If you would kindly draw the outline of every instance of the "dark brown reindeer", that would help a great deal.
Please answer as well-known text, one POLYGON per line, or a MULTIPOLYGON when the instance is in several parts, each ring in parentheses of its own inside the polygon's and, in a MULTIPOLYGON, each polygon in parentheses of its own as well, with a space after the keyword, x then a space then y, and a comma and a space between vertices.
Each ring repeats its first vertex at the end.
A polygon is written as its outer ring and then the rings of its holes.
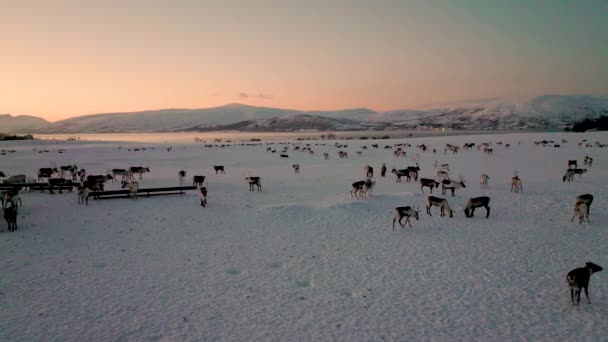
POLYGON ((186 176, 186 171, 182 170, 181 169, 178 173, 179 186, 180 185, 181 187, 184 183, 184 180, 186 176))
POLYGON ((490 208, 489 206, 490 198, 486 196, 482 196, 480 197, 470 198, 467 202, 464 210, 465 216, 469 218, 474 216, 474 211, 477 207, 478 208, 482 207, 486 209, 486 218, 488 218, 490 214, 490 208))
POLYGON ((257 176, 256 177, 252 176, 250 176, 245 178, 249 185, 250 189, 250 191, 254 191, 254 187, 258 186, 257 187, 257 191, 261 191, 261 177, 257 176))
POLYGON ((202 187, 205 180, 206 176, 196 175, 194 176, 193 177, 193 186, 197 186, 202 187))
POLYGON ((404 177, 409 178, 410 176, 409 177, 410 172, 409 169, 404 169, 396 170, 394 167, 391 171, 391 173, 395 174, 397 178, 396 181, 397 182, 401 182, 401 177, 404 177))
POLYGON ((453 212, 449 206, 448 202, 446 199, 440 198, 433 196, 428 196, 427 199, 427 203, 426 210, 428 215, 431 216, 431 207, 434 206, 439 206, 440 208, 440 213, 442 218, 445 214, 446 209, 447 210, 449 215, 449 217, 453 217, 453 212))
POLYGON ((433 188, 439 188, 440 183, 436 181, 433 179, 421 178, 420 180, 421 186, 421 190, 423 194, 424 192, 423 188, 425 187, 429 187, 431 193, 433 192, 433 188))
POLYGON ((213 167, 216 174, 218 174, 218 172, 222 174, 225 174, 225 171, 224 166, 220 165, 214 165, 213 167))
POLYGON ((16 230, 17 228, 17 214, 18 208, 16 204, 12 201, 9 201, 3 205, 5 206, 3 216, 6 221, 8 225, 8 230, 12 232, 16 230))
POLYGON ((567 275, 566 279, 570 288, 570 290, 572 305, 575 305, 575 300, 578 306, 580 302, 580 297, 581 289, 584 289, 587 300, 590 305, 591 303, 588 294, 588 288, 591 275, 598 272, 602 271, 604 269, 602 267, 591 262, 586 262, 585 267, 577 268, 570 271, 567 275))
POLYGON ((139 174, 139 179, 142 180, 143 178, 143 173, 147 173, 150 172, 150 168, 148 167, 130 167, 129 171, 131 172, 131 179, 135 179, 133 177, 134 174, 139 174))

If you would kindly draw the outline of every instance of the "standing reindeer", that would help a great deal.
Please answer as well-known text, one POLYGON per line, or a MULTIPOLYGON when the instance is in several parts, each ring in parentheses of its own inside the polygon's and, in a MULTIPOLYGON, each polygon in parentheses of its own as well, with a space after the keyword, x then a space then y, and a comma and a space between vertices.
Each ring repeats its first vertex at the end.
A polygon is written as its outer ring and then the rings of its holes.
POLYGON ((582 202, 586 204, 587 206, 587 213, 591 212, 590 211, 590 207, 592 203, 594 198, 593 195, 589 194, 585 194, 576 197, 575 204, 579 202, 582 202))
POLYGON ((579 224, 582 224, 585 220, 586 217, 587 222, 590 223, 589 218, 589 209, 588 205, 584 202, 576 202, 574 206, 574 213, 571 219, 571 223, 573 221, 575 217, 579 217, 579 224))
POLYGON ((179 184, 181 187, 184 183, 184 180, 186 176, 186 171, 182 170, 181 169, 178 173, 179 184))
POLYGON ((511 178, 511 192, 516 192, 516 193, 521 191, 523 194, 523 186, 522 181, 517 174, 511 178))
POLYGON ((129 193, 129 197, 133 199, 136 199, 139 188, 139 184, 137 181, 131 180, 133 181, 123 181, 122 184, 122 188, 124 189, 128 189, 129 193))
POLYGON ((18 207, 16 203, 15 204, 12 200, 7 202, 2 206, 5 206, 3 216, 6 221, 8 225, 8 230, 12 232, 13 230, 14 232, 17 228, 17 215, 18 207))
POLYGON ((199 196, 201 201, 201 205, 202 207, 206 207, 207 201, 207 192, 208 192, 206 187, 201 187, 200 189, 199 196))
POLYGON ((225 174, 225 170, 223 165, 214 165, 213 167, 216 174, 218 174, 218 172, 222 174, 225 174))
POLYGON ((449 217, 453 217, 453 212, 449 206, 448 202, 446 199, 440 198, 433 196, 428 196, 427 199, 427 203, 426 210, 428 215, 431 216, 431 207, 434 206, 439 206, 440 208, 441 217, 445 216, 445 211, 447 210, 449 214, 449 217))
POLYGON ((365 165, 364 170, 365 173, 367 178, 372 178, 373 176, 373 168, 369 165, 365 165))
POLYGON ((474 210, 477 208, 482 207, 486 209, 486 218, 488 218, 490 214, 490 208, 489 206, 490 198, 486 196, 484 196, 480 197, 470 198, 467 202, 465 206, 464 212, 466 217, 469 218, 474 216, 474 210))
POLYGON ((292 166, 294 170, 295 174, 299 174, 300 172, 300 166, 297 162, 296 164, 293 164, 292 166))
POLYGON ((430 189, 430 191, 432 194, 433 188, 439 188, 440 183, 434 180, 435 179, 420 178, 421 188, 421 192, 424 193, 423 187, 429 187, 430 189))
POLYGON ((257 186, 257 191, 261 191, 261 177, 256 177, 250 176, 245 178, 249 185, 250 189, 250 191, 254 191, 254 186, 257 186))
POLYGON ((402 228, 405 228, 405 224, 409 224, 410 227, 412 227, 410 220, 411 217, 413 217, 417 220, 419 220, 419 210, 415 208, 409 206, 404 207, 396 207, 394 210, 392 226, 393 230, 395 229, 395 224, 396 220, 400 224, 402 228), (401 222, 403 218, 407 218, 404 223, 401 222))
POLYGON ((205 180, 206 176, 195 175, 194 177, 193 175, 193 186, 197 186, 202 187, 205 180))
POLYGON ((591 275, 598 272, 602 271, 604 269, 602 267, 591 262, 586 262, 585 267, 578 268, 570 271, 567 275, 567 281, 570 288, 572 305, 575 305, 575 299, 578 306, 580 302, 580 297, 581 289, 585 289, 585 294, 587 298, 588 303, 591 304, 588 294, 588 288, 591 275))
POLYGON ((451 190, 451 195, 454 196, 455 189, 466 188, 465 184, 464 183, 464 179, 460 176, 460 181, 456 182, 457 181, 443 180, 442 183, 442 194, 446 195, 446 190, 451 190))
POLYGON ((385 163, 383 163, 381 167, 381 177, 385 177, 386 175, 387 168, 386 167, 385 163))
POLYGON ((480 176, 480 184, 482 189, 487 189, 488 187, 488 181, 490 177, 486 174, 485 173, 480 176))

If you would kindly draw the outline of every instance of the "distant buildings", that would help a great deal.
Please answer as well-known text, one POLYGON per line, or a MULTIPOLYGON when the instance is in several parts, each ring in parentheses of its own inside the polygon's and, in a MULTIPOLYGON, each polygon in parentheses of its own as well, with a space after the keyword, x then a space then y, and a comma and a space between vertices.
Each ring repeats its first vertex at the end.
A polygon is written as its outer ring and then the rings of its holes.
POLYGON ((33 140, 34 138, 31 134, 21 135, 14 135, 10 134, 0 133, 0 140, 33 140))

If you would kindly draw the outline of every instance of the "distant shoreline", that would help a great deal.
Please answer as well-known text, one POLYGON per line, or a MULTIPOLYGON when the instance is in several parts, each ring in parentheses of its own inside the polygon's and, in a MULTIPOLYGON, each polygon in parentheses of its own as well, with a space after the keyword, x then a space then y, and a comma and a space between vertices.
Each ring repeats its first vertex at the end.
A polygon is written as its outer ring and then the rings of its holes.
POLYGON ((417 138, 447 136, 478 135, 487 135, 521 133, 570 133, 555 129, 531 129, 529 130, 448 130, 444 131, 426 130, 362 131, 305 131, 283 132, 249 132, 229 131, 207 132, 149 132, 115 133, 80 133, 58 134, 34 134, 34 139, 38 140, 75 141, 138 142, 184 143, 203 142, 211 143, 216 140, 237 142, 256 141, 299 140, 314 140, 318 141, 331 140, 373 140, 417 138))

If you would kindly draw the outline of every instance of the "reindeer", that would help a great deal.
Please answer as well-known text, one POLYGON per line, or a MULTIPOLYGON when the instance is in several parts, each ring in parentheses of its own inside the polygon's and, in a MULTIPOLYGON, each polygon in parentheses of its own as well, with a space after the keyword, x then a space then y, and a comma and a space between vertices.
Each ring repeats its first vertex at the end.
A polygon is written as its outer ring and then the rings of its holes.
POLYGON ((126 181, 132 178, 132 174, 130 170, 124 169, 113 169, 107 173, 109 174, 111 173, 113 177, 112 182, 116 181, 116 176, 119 175, 121 176, 121 182, 124 181, 126 181))
POLYGON ((474 215, 474 211, 476 208, 483 207, 486 209, 486 218, 488 218, 490 214, 490 208, 489 206, 490 198, 486 196, 482 196, 480 197, 470 198, 467 202, 465 206, 464 212, 466 217, 473 217, 474 215))
POLYGON ((52 167, 50 168, 40 168, 38 172, 38 181, 42 181, 43 178, 47 178, 47 180, 51 178, 53 174, 58 172, 57 168, 56 167, 52 167))
POLYGON ((296 164, 293 164, 292 167, 294 170, 295 174, 299 174, 300 172, 300 166, 297 162, 296 164))
POLYGON ((445 210, 447 210, 449 214, 449 217, 453 217, 453 212, 449 206, 448 202, 446 199, 440 198, 433 196, 428 196, 427 199, 427 203, 426 210, 428 215, 431 216, 431 207, 434 206, 439 206, 440 208, 441 217, 445 216, 445 210))
POLYGON ((578 160, 568 160, 568 168, 571 168, 571 166, 574 166, 574 168, 578 168, 577 161, 578 160))
POLYGON ((329 153, 325 152, 324 154, 323 152, 324 159, 327 160, 329 159, 329 153))
POLYGON ((368 198, 367 197, 372 195, 372 191, 375 185, 375 182, 376 181, 369 178, 367 179, 366 180, 363 189, 363 194, 364 198, 368 198))
POLYGON ((573 169, 572 170, 573 174, 578 174, 579 176, 579 178, 583 176, 581 175, 587 172, 587 169, 583 169, 575 168, 573 169))
POLYGON ((261 191, 261 177, 256 177, 250 176, 245 178, 247 182, 248 182, 250 187, 250 191, 254 191, 254 186, 257 186, 257 190, 260 191, 261 191))
POLYGON ((22 200, 18 189, 14 189, 6 191, 0 193, 0 202, 3 209, 5 208, 5 203, 12 202, 17 206, 22 206, 22 200))
POLYGON ((87 176, 85 184, 89 184, 89 188, 93 190, 98 189, 100 189, 97 191, 102 191, 104 190, 105 182, 109 180, 113 179, 112 175, 90 175, 88 176, 87 176))
POLYGON ((3 216, 6 221, 8 225, 8 230, 12 232, 16 230, 17 228, 17 216, 18 206, 12 201, 8 201, 5 205, 4 212, 3 216))
POLYGON ((90 191, 90 189, 89 188, 84 186, 85 185, 79 185, 77 189, 78 189, 77 192, 78 204, 85 204, 87 207, 88 205, 88 199, 90 191))
POLYGON ((485 173, 480 176, 480 185, 482 189, 487 189, 488 187, 488 181, 490 177, 486 174, 485 173))
POLYGON ((574 173, 573 169, 569 168, 568 168, 562 179, 563 179, 563 183, 564 182, 568 181, 569 182, 574 180, 574 173))
POLYGON ((396 183, 397 182, 401 182, 401 177, 409 177, 409 170, 407 169, 396 170, 394 167, 391 171, 391 173, 395 174, 397 177, 396 183))
POLYGON ((381 177, 385 177, 386 175, 387 168, 386 167, 385 163, 383 163, 381 167, 381 177))
POLYGON ((358 181, 353 183, 352 182, 351 189, 350 193, 352 198, 360 199, 358 195, 364 196, 364 189, 366 181, 358 181))
POLYGON ((579 202, 582 202, 586 204, 587 206, 587 213, 591 212, 590 211, 590 207, 592 203, 594 198, 593 195, 589 194, 585 194, 576 197, 575 204, 579 202))
POLYGON ((591 304, 588 294, 588 288, 591 275, 598 272, 602 271, 604 269, 602 267, 591 262, 586 262, 585 268, 583 267, 571 270, 567 275, 567 281, 570 288, 571 297, 572 305, 575 305, 575 299, 576 301, 576 305, 579 305, 580 299, 581 288, 585 290, 585 293, 588 303, 591 304))
POLYGON ((576 202, 574 206, 574 213, 571 219, 571 223, 573 221, 575 217, 579 217, 579 224, 582 224, 585 220, 586 217, 587 222, 590 223, 589 218, 589 208, 585 202, 576 202))
POLYGON ((442 181, 449 181, 450 179, 448 172, 444 170, 438 170, 436 174, 435 179, 438 179, 442 181))
POLYGON ((424 192, 423 188, 425 187, 429 187, 430 189, 431 194, 432 194, 433 188, 439 188, 440 183, 436 181, 433 179, 421 178, 420 180, 421 186, 421 190, 423 194, 424 192))
POLYGON ((129 193, 129 197, 133 199, 137 199, 137 196, 139 188, 139 183, 136 181, 132 180, 130 181, 123 181, 122 184, 122 189, 128 189, 129 193))
POLYGON ((193 186, 195 186, 202 187, 205 180, 206 176, 196 175, 194 176, 193 177, 193 186))
POLYGON ((419 220, 419 210, 415 208, 408 206, 403 207, 396 207, 394 210, 392 226, 393 230, 395 229, 395 225, 394 225, 396 221, 401 225, 402 229, 405 228, 405 224, 409 224, 410 227, 412 227, 410 220, 411 217, 413 217, 417 220, 419 220), (403 218, 407 218, 404 223, 401 222, 403 218))
POLYGON ((225 174, 225 171, 224 166, 220 165, 214 165, 213 167, 216 174, 218 174, 218 172, 222 174, 225 174))
POLYGON ((71 192, 73 187, 72 182, 68 180, 61 178, 50 178, 49 180, 48 178, 49 190, 49 194, 55 194, 53 190, 56 185, 59 189, 59 192, 61 195, 62 191, 62 187, 68 185, 66 186, 70 186, 69 191, 71 192))
POLYGON ((86 169, 79 169, 77 173, 80 180, 80 182, 84 182, 86 175, 86 169))
POLYGON ((369 165, 365 165, 364 170, 365 173, 367 178, 372 178, 373 176, 373 168, 369 165))
POLYGON ((143 173, 151 172, 149 167, 133 167, 133 166, 129 168, 129 170, 131 173, 131 179, 135 179, 133 177, 134 174, 139 174, 139 179, 142 180, 143 178, 143 173))
POLYGON ((61 179, 62 178, 65 178, 65 173, 69 171, 72 176, 76 171, 77 173, 78 167, 75 165, 63 165, 65 166, 60 166, 59 170, 61 179))
POLYGON ((523 187, 522 180, 516 175, 511 178, 511 192, 516 192, 516 193, 521 191, 523 194, 523 187))
POLYGON ((199 197, 201 201, 201 205, 202 207, 206 207, 207 201, 207 194, 208 192, 206 187, 202 187, 200 188, 199 197))
POLYGON ((451 193, 453 197, 454 195, 455 189, 466 188, 463 177, 460 177, 460 181, 456 182, 457 181, 443 180, 442 183, 442 194, 444 195, 446 194, 446 190, 451 190, 451 193))
POLYGON ((182 186, 184 183, 184 179, 186 176, 186 171, 182 170, 181 170, 178 172, 179 186, 182 186))

